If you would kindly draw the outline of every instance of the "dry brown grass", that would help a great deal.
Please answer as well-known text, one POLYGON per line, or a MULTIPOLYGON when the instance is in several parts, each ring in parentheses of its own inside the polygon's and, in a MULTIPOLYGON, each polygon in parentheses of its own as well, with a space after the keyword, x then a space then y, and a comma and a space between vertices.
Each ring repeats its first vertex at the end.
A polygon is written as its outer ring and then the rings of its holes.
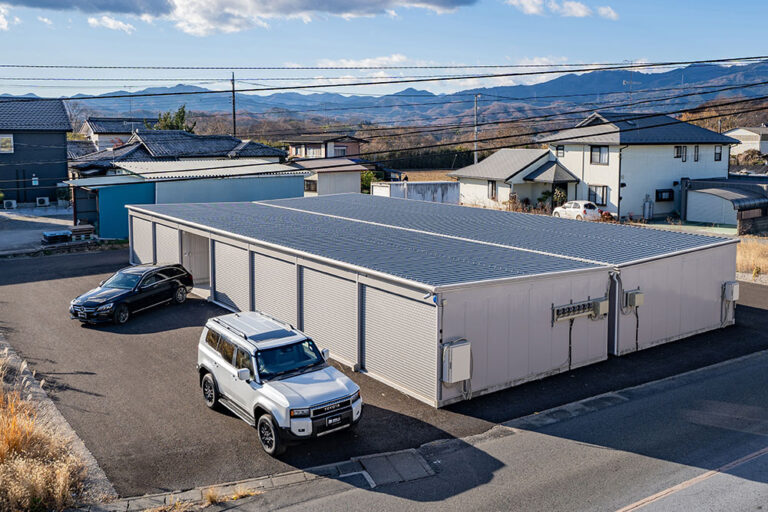
POLYGON ((751 273, 754 278, 765 272, 768 272, 768 244, 753 240, 748 240, 742 239, 737 248, 737 272, 751 273))
POLYGON ((455 179, 447 176, 447 173, 452 171, 450 170, 406 170, 404 171, 407 176, 409 181, 455 181, 455 179))
POLYGON ((207 506, 219 503, 224 500, 223 499, 218 489, 214 488, 207 488, 203 493, 203 505, 207 506))
POLYGON ((6 354, 0 354, 0 510, 26 511, 61 510, 74 505, 76 496, 82 491, 85 474, 84 465, 72 452, 67 441, 61 439, 54 430, 40 423, 33 403, 26 399, 24 390, 17 384, 9 383, 13 379, 7 378, 6 354))
POLYGON ((200 508, 193 503, 188 501, 177 501, 170 504, 165 505, 145 510, 145 512, 190 512, 196 510, 200 508))

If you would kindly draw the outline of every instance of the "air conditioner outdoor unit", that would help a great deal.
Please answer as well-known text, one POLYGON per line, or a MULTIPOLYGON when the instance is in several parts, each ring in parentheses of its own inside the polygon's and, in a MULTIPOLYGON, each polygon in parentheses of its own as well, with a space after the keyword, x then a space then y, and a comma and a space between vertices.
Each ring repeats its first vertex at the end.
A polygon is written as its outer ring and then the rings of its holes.
POLYGON ((50 201, 48 197, 37 197, 36 200, 36 205, 39 207, 49 206, 50 205, 50 201))
POLYGON ((3 205, 4 209, 13 209, 17 208, 17 204, 16 200, 7 199, 3 201, 3 205))

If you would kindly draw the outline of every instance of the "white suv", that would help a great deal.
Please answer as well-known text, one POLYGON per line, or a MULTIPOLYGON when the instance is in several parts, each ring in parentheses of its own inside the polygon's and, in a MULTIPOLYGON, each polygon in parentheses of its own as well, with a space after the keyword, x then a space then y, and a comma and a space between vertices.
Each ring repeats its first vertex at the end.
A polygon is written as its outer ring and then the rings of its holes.
POLYGON ((205 403, 210 409, 223 405, 249 424, 256 427, 262 448, 272 456, 282 453, 288 443, 323 435, 356 425, 361 418, 362 404, 359 387, 342 373, 327 363, 328 350, 320 352, 312 340, 289 325, 257 312, 241 312, 213 318, 208 321, 199 339, 197 369, 205 403))

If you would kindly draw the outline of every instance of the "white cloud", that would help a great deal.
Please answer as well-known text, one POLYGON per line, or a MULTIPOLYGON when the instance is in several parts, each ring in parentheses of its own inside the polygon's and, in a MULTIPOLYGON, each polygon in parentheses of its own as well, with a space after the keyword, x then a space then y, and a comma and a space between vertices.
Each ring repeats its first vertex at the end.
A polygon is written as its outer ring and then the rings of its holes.
POLYGON ((49 26, 51 26, 53 25, 53 21, 50 19, 42 16, 38 16, 37 19, 39 21, 49 26))
POLYGON ((506 3, 515 7, 519 10, 526 14, 533 15, 531 14, 539 15, 544 14, 544 0, 507 0, 506 3))
POLYGON ((136 28, 132 25, 121 21, 106 15, 102 15, 101 17, 88 17, 88 24, 93 27, 101 27, 113 30, 122 31, 130 35, 136 28))
POLYGON ((615 10, 609 6, 602 6, 597 8, 597 12, 601 17, 612 20, 618 20, 619 16, 615 10))
POLYGON ((402 65, 408 61, 408 59, 405 55, 399 54, 391 54, 393 55, 359 59, 320 59, 316 65, 324 67, 372 67, 389 66, 402 65))
POLYGON ((1 4, 0 7, 0 31, 7 31, 10 24, 8 20, 9 9, 1 4))
POLYGON ((550 0, 548 3, 548 7, 552 12, 565 17, 586 17, 591 16, 592 12, 590 8, 584 4, 580 2, 568 0, 563 2, 562 4, 558 4, 555 0, 550 0))

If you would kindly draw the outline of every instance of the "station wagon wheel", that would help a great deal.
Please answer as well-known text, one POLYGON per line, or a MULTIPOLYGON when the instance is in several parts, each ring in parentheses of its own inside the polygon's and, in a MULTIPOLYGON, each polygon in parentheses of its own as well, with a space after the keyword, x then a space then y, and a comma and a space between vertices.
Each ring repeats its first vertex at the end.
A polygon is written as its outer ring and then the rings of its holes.
POLYGON ((214 378, 210 373, 206 373, 202 380, 201 385, 204 400, 208 408, 213 409, 217 407, 219 397, 217 387, 214 378))
POLYGON ((261 446, 266 453, 272 456, 279 455, 285 451, 285 447, 280 439, 273 419, 270 414, 264 414, 259 419, 257 423, 257 430, 261 446))
POLYGON ((125 304, 120 304, 117 308, 114 314, 114 322, 120 325, 125 324, 128 320, 130 316, 130 312, 128 308, 125 304))
POLYGON ((185 287, 183 286, 179 286, 176 290, 174 294, 174 302, 178 304, 180 304, 184 303, 187 297, 187 291, 185 287))

